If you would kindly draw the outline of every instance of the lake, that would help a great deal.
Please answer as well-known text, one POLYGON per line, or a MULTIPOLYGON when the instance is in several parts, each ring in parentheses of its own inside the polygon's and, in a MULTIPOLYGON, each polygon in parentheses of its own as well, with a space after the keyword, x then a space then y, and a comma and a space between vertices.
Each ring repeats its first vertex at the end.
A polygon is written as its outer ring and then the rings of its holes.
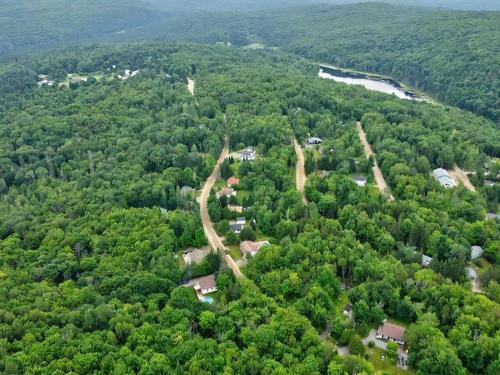
POLYGON ((341 69, 323 65, 320 65, 318 76, 322 78, 334 80, 334 81, 343 83, 363 86, 369 90, 376 91, 388 94, 392 94, 402 99, 422 101, 426 99, 406 89, 396 81, 388 78, 360 73, 341 69))

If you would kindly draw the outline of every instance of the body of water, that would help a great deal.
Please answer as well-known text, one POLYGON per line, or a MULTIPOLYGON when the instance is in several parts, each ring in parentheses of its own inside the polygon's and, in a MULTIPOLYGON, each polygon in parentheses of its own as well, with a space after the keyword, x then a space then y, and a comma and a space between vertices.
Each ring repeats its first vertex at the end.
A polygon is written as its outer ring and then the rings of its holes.
POLYGON ((403 99, 420 101, 425 99, 405 89, 396 81, 387 78, 370 76, 362 73, 352 72, 336 68, 325 66, 321 66, 318 75, 319 77, 349 84, 359 85, 363 86, 369 90, 376 91, 388 94, 393 94, 399 98, 403 99))

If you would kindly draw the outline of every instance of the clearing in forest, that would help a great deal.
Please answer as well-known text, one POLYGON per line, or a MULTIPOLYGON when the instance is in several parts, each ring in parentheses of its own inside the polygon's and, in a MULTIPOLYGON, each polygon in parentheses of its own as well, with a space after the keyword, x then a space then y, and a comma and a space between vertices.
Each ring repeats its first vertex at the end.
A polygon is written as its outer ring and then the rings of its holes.
POLYGON ((475 188, 470 181, 466 172, 461 169, 457 164, 455 164, 453 170, 449 171, 450 175, 456 180, 461 182, 467 189, 471 191, 475 191, 475 188))
POLYGON ((187 85, 188 90, 193 97, 196 94, 194 93, 195 87, 195 81, 188 77, 187 80, 188 84, 187 85))
POLYGON ((294 148, 297 155, 296 170, 296 186, 297 190, 301 193, 303 203, 307 205, 307 201, 305 197, 304 190, 306 179, 305 166, 304 156, 302 148, 297 141, 295 137, 293 139, 294 148))
MULTIPOLYGON (((375 181, 378 188, 382 194, 387 196, 390 201, 394 201, 393 195, 389 193, 389 190, 383 175, 377 163, 376 159, 374 159, 374 163, 373 170, 375 181)), ((364 147, 365 155, 367 159, 371 156, 374 155, 370 145, 367 140, 366 135, 361 125, 361 122, 356 122, 356 127, 358 131, 359 137, 364 147)))

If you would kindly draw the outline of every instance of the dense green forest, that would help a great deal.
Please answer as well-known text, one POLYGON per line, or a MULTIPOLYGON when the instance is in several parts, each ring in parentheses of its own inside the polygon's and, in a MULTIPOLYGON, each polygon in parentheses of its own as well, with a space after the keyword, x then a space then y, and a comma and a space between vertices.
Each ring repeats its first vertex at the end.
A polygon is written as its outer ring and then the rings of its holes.
POLYGON ((169 23, 137 30, 138 35, 154 34, 168 40, 180 39, 214 43, 228 41, 237 46, 243 46, 258 43, 271 47, 276 47, 319 61, 370 72, 385 74, 426 92, 443 102, 498 120, 499 77, 498 73, 500 48, 499 12, 464 12, 395 6, 378 3, 332 6, 323 5, 244 14, 232 13, 205 14, 201 16, 180 17, 175 24, 169 23))
MULTIPOLYGON (((248 2, 239 3, 239 7, 229 7, 227 1, 204 2, 196 1, 183 2, 146 0, 137 2, 128 0, 77 1, 44 0, 39 2, 6 0, 0 8, 0 56, 11 57, 35 51, 83 42, 107 41, 122 42, 158 39, 171 41, 228 42, 235 46, 243 46, 256 43, 279 48, 319 61, 370 72, 385 74, 424 91, 437 99, 498 121, 499 74, 500 36, 498 11, 461 11, 392 5, 380 3, 338 5, 339 1, 330 1, 328 5, 317 5, 314 0, 304 3, 293 0, 248 2)), ((407 5, 420 5, 409 2, 395 2, 407 5)))
POLYGON ((420 374, 495 374, 499 372, 500 228, 499 220, 485 220, 485 213, 498 210, 500 188, 484 184, 485 165, 495 160, 500 150, 500 136, 496 123, 456 108, 408 101, 317 78, 317 65, 274 50, 247 50, 191 44, 145 44, 122 47, 76 48, 48 54, 3 69, 0 108, 0 372, 8 374, 125 373, 158 374, 355 374, 380 372, 380 353, 360 341, 386 317, 406 326, 410 370, 420 374), (235 218, 225 198, 217 199, 214 191, 208 202, 210 215, 229 246, 244 240, 266 239, 271 243, 241 268, 248 279, 236 280, 222 262, 213 304, 200 303, 192 289, 181 286, 186 277, 214 272, 220 264, 210 258, 195 271, 184 265, 178 256, 187 248, 207 245, 192 188, 199 189, 215 164, 227 134, 232 151, 253 145, 259 157, 253 162, 225 161, 221 178, 234 174, 241 180, 232 203, 240 204, 250 225, 238 235, 228 230, 228 223, 235 218), (390 202, 373 186, 370 168, 374 160, 365 160, 354 122, 361 120, 395 200, 390 202), (477 193, 461 187, 445 190, 429 174, 434 167, 450 168, 454 163, 478 173, 473 179, 477 193), (308 136, 322 136, 323 146, 306 150, 306 206, 294 184, 295 155, 290 140, 295 136, 302 144, 308 136), (473 293, 466 273, 472 244, 484 247, 484 258, 472 262, 480 277, 481 293, 473 293), (352 180, 353 173, 367 175, 369 186, 360 189, 352 180), (36 85, 40 73, 55 81, 52 87, 36 85), (190 95, 186 86, 187 76, 196 80, 196 97, 190 95), (353 307, 353 320, 343 317, 342 308, 348 301, 353 307), (139 70, 138 74, 125 80, 116 78, 126 69, 139 70), (421 267, 422 253, 434 257, 429 268, 421 267), (347 346, 351 355, 343 355, 335 348, 347 346), (70 73, 88 80, 68 79, 70 73))

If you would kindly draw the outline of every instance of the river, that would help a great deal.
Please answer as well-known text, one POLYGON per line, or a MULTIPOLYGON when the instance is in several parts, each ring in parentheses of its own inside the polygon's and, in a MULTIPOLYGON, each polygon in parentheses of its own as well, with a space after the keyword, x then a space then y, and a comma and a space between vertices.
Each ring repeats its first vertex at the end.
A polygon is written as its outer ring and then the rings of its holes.
POLYGON ((392 79, 350 71, 323 65, 320 65, 320 69, 318 75, 319 77, 333 80, 337 82, 342 82, 348 84, 365 86, 364 87, 369 90, 376 91, 388 94, 392 94, 402 99, 421 101, 428 100, 402 87, 402 85, 392 79))

